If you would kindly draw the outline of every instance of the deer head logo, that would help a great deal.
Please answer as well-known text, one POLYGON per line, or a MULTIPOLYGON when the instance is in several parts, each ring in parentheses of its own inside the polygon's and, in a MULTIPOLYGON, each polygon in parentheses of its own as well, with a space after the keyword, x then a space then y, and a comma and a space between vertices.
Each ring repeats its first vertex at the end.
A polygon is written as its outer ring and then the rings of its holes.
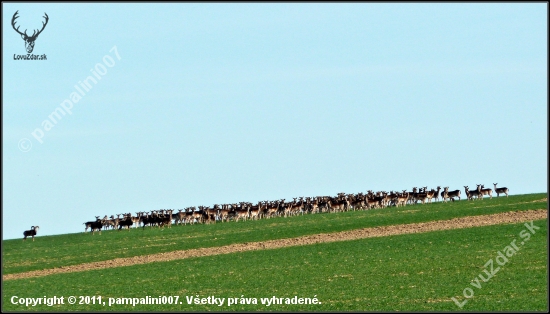
POLYGON ((17 16, 18 12, 17 10, 13 15, 11 24, 15 31, 20 34, 22 38, 25 42, 25 47, 28 53, 32 53, 33 49, 34 49, 35 41, 40 33, 42 32, 47 24, 49 19, 47 14, 45 12, 45 22, 43 22, 43 25, 41 30, 34 30, 32 36, 28 36, 26 32, 27 30, 24 32, 19 31, 19 27, 16 28, 15 24, 15 20, 20 16, 17 16))

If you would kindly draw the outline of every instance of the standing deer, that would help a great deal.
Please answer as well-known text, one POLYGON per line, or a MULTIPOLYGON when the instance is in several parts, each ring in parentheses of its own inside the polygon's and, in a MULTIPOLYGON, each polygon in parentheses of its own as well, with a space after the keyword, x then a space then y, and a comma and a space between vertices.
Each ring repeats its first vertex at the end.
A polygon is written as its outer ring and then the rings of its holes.
POLYGON ((460 199, 460 190, 449 191, 449 187, 445 187, 443 193, 443 200, 445 203, 447 199, 451 199, 449 200, 454 201, 454 197, 458 197, 459 201, 460 199))
POLYGON ((485 188, 483 184, 482 183, 481 188, 482 198, 485 195, 489 195, 492 200, 492 194, 493 190, 489 188, 485 188))
POLYGON ((497 193, 497 197, 499 197, 499 194, 505 194, 508 198, 508 195, 509 189, 506 187, 497 188, 497 184, 499 183, 493 183, 494 185, 495 192, 497 193))
POLYGON ((24 239, 22 240, 27 240, 25 239, 29 236, 31 236, 33 241, 34 241, 34 237, 37 233, 37 231, 39 228, 39 226, 31 226, 31 230, 28 230, 24 231, 23 236, 24 234, 24 239))
POLYGON ((475 200, 475 198, 480 198, 480 185, 478 185, 476 190, 469 190, 469 188, 468 186, 464 186, 465 190, 465 194, 466 194, 468 200, 475 200))

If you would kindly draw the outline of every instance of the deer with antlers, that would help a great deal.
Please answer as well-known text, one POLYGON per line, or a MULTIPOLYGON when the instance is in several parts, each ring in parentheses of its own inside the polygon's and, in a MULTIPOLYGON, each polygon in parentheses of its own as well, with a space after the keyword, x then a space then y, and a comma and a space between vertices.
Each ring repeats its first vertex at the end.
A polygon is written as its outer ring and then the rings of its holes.
POLYGON ((42 17, 45 18, 45 22, 41 22, 43 23, 42 29, 33 31, 33 35, 31 36, 28 35, 26 29, 23 33, 19 29, 19 25, 16 29, 16 22, 15 20, 20 17, 18 15, 17 17, 18 11, 16 11, 13 16, 12 19, 11 24, 13 28, 17 33, 21 35, 22 38, 25 42, 25 47, 27 51, 27 53, 32 53, 32 52, 34 48, 35 42, 39 34, 43 31, 47 24, 49 19, 48 15, 45 12, 45 16, 42 17))

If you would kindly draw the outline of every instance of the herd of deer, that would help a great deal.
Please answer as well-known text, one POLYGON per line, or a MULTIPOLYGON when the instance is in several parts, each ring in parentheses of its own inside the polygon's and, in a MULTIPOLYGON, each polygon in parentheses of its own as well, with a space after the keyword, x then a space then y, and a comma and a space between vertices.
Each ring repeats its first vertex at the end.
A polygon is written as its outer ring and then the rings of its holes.
MULTIPOLYGON (((390 206, 404 206, 408 204, 426 203, 441 199, 445 202, 449 200, 453 201, 461 196, 461 190, 449 191, 448 187, 443 188, 439 187, 429 190, 425 187, 418 189, 414 187, 412 192, 403 191, 399 192, 392 191, 388 193, 380 191, 375 193, 370 190, 365 194, 361 193, 351 194, 340 193, 335 197, 326 196, 294 198, 292 202, 287 202, 283 199, 276 201, 260 201, 256 204, 245 202, 230 204, 215 205, 211 208, 206 206, 189 207, 174 213, 174 209, 167 209, 155 210, 148 213, 144 212, 137 212, 135 217, 131 213, 114 215, 102 217, 96 215, 96 221, 85 222, 85 232, 90 228, 93 235, 97 229, 101 235, 101 230, 109 228, 116 229, 129 228, 132 226, 145 228, 147 226, 171 227, 172 224, 185 224, 235 221, 253 219, 269 218, 279 216, 286 217, 310 213, 333 212, 379 208, 390 206)), ((482 199, 486 194, 492 198, 493 190, 479 183, 476 190, 470 190, 468 186, 464 186, 466 195, 468 200, 482 199)), ((497 188, 498 183, 494 183, 494 190, 498 197, 502 194, 508 195, 508 187, 497 188)))

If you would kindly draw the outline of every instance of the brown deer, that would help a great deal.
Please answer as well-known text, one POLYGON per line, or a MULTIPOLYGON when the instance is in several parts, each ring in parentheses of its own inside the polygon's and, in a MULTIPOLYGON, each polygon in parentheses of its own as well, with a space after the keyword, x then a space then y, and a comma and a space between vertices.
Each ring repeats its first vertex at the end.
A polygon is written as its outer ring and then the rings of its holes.
POLYGON ((508 198, 508 195, 509 189, 506 187, 497 188, 497 184, 499 183, 493 183, 494 185, 495 192, 497 193, 497 197, 499 197, 499 194, 505 194, 508 198))

